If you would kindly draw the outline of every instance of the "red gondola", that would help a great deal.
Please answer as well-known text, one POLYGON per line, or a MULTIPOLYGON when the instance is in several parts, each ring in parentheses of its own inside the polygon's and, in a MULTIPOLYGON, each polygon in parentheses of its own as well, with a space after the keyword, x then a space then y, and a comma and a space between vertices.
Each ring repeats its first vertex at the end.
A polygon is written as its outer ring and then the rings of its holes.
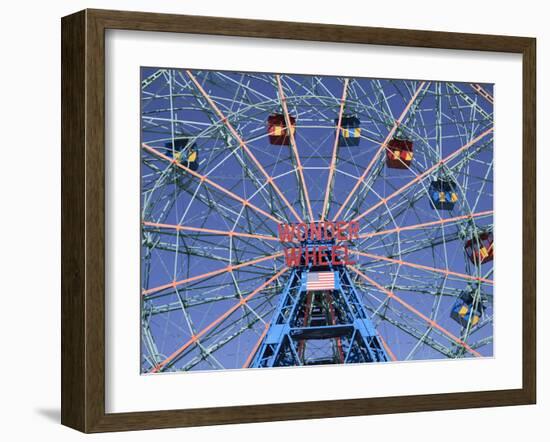
POLYGON ((479 234, 477 239, 475 238, 469 239, 465 244, 465 250, 468 257, 473 264, 477 264, 478 263, 483 264, 492 261, 494 257, 493 235, 492 232, 484 232, 479 234))
MULTIPOLYGON (((269 142, 273 145, 290 145, 290 133, 287 127, 284 115, 282 114, 273 114, 269 116, 267 121, 268 127, 269 142)), ((296 120, 293 116, 289 116, 289 120, 291 125, 290 130, 293 135, 295 132, 295 124, 296 120)))
POLYGON ((397 169, 407 169, 411 164, 413 157, 413 141, 406 139, 392 138, 388 143, 386 151, 386 163, 387 167, 397 169))

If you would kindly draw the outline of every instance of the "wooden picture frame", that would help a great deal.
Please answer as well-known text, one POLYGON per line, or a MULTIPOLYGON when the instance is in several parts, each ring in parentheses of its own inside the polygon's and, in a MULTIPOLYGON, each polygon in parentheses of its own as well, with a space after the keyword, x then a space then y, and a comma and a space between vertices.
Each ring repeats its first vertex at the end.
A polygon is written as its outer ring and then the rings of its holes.
POLYGON ((62 18, 62 406, 61 419, 63 424, 84 432, 98 432, 316 418, 528 404, 534 404, 536 399, 536 100, 536 42, 534 38, 316 24, 99 10, 85 10, 62 18), (512 390, 487 391, 275 404, 109 414, 105 412, 105 169, 105 33, 106 29, 114 29, 316 41, 514 53, 522 55, 523 74, 523 330, 523 387, 512 390))

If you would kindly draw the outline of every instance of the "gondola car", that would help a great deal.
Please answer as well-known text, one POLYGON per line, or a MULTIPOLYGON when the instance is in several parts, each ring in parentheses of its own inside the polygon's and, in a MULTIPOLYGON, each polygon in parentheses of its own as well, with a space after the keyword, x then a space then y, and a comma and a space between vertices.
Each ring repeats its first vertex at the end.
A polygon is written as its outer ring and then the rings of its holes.
POLYGON ((492 232, 483 232, 478 234, 477 238, 472 238, 465 242, 465 250, 469 259, 472 263, 477 265, 478 263, 483 264, 492 261, 494 257, 493 236, 492 232))
POLYGON ((431 182, 429 189, 430 203, 432 208, 440 210, 452 210, 458 200, 457 188, 456 183, 448 180, 438 179, 431 182))
POLYGON ((475 305, 474 298, 474 290, 466 291, 459 296, 454 304, 451 311, 451 318, 464 327, 466 327, 469 322, 471 326, 477 325, 483 315, 484 309, 481 300, 478 300, 477 305, 475 305))
POLYGON ((386 164, 388 168, 399 169, 405 169, 409 168, 413 159, 413 141, 408 139, 396 138, 392 138, 388 143, 386 151, 386 164))
MULTIPOLYGON (((341 121, 341 129, 338 136, 338 146, 352 146, 354 147, 359 146, 360 142, 361 130, 360 126, 361 122, 359 118, 355 116, 343 115, 341 121)), ((338 126, 339 119, 335 119, 335 126, 338 126)))
POLYGON ((186 167, 194 171, 197 171, 199 166, 199 153, 196 144, 189 145, 189 138, 179 138, 174 140, 173 145, 171 141, 166 143, 166 147, 171 150, 173 146, 174 151, 173 158, 181 164, 186 167))
POLYGON ((296 121, 295 117, 289 115, 289 119, 291 127, 289 132, 286 124, 285 115, 276 113, 269 116, 267 120, 267 128, 268 136, 270 144, 275 145, 282 145, 289 146, 291 141, 290 132, 294 135, 295 131, 295 127, 296 121))

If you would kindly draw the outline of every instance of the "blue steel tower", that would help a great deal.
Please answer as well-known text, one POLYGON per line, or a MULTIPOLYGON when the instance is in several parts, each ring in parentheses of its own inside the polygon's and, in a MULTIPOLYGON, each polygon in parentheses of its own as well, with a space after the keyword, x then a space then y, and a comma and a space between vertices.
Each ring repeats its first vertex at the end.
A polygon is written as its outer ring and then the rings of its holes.
POLYGON ((293 267, 266 335, 251 362, 250 367, 298 366, 349 363, 384 362, 390 360, 364 307, 347 269, 344 264, 333 264, 332 256, 335 240, 308 240, 302 242, 302 254, 300 264, 293 267), (325 245, 327 258, 323 263, 306 262, 304 255, 313 249, 325 245))

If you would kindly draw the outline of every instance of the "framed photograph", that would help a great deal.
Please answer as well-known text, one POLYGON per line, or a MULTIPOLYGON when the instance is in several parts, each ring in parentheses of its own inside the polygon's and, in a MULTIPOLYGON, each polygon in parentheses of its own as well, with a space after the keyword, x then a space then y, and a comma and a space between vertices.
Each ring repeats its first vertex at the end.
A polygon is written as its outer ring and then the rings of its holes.
POLYGON ((536 239, 535 38, 95 10, 87 10, 62 18, 62 423, 85 432, 96 432, 528 404, 536 401, 535 301, 536 295, 536 239))

